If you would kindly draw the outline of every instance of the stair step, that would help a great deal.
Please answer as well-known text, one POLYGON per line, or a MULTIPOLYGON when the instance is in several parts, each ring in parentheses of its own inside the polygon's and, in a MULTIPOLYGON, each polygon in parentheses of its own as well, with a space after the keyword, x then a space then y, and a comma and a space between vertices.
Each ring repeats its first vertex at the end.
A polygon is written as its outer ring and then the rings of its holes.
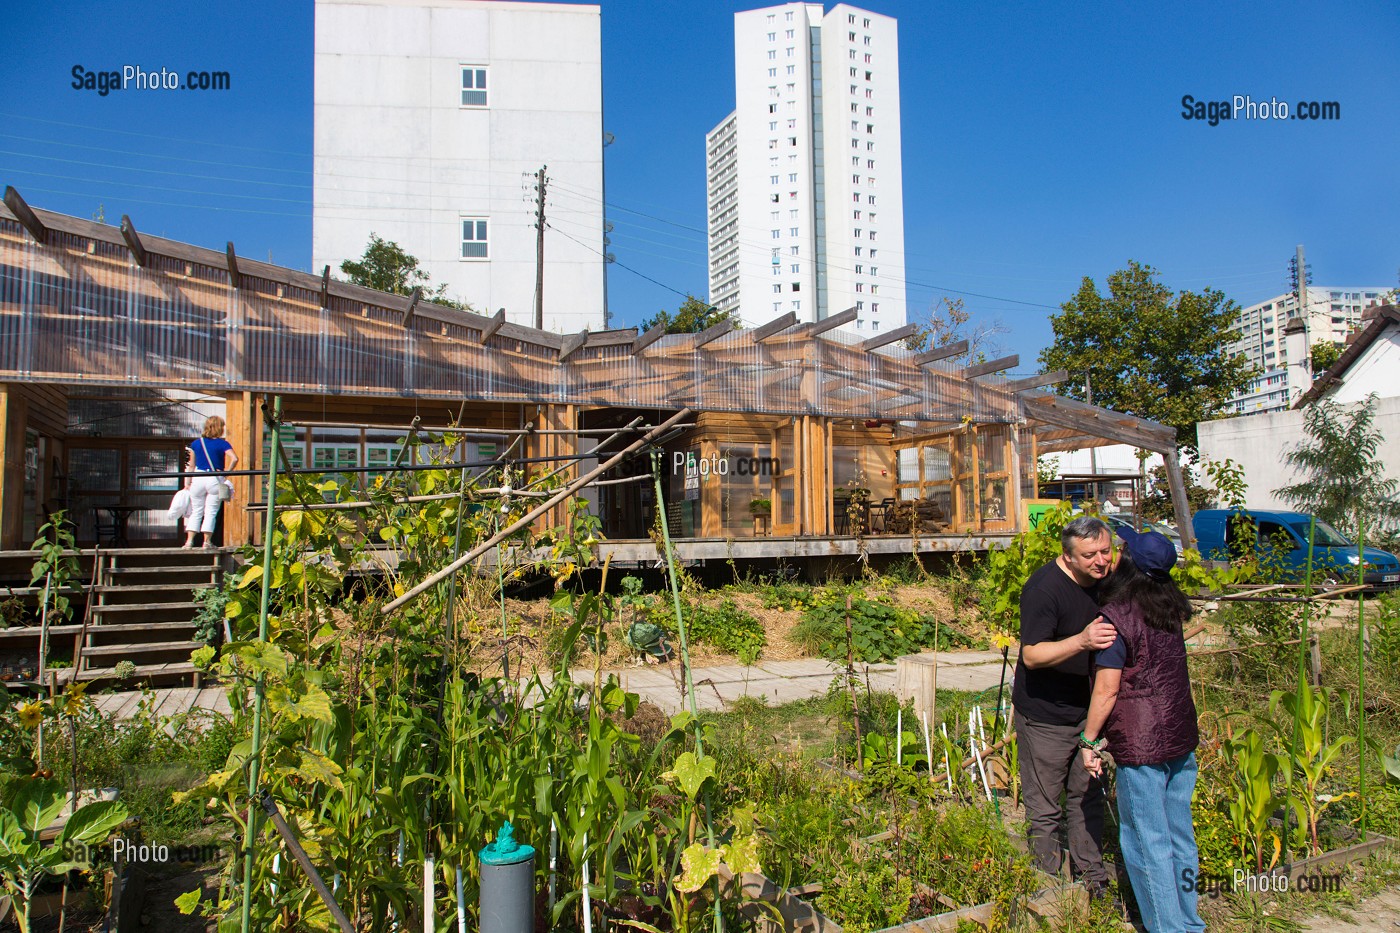
MULTIPOLYGON (((168 662, 137 665, 132 679, 139 679, 171 676, 186 676, 200 673, 194 664, 187 662, 168 662)), ((75 672, 71 668, 55 671, 59 684, 66 684, 75 678, 80 681, 89 681, 103 679, 115 679, 115 667, 111 668, 89 668, 75 672)))
MULTIPOLYGON (((193 630, 196 626, 193 621, 185 622, 127 623, 92 624, 88 628, 89 634, 119 633, 153 631, 170 631, 193 630)), ((74 629, 81 629, 75 625, 74 629)))
POLYGON ((93 588, 94 592, 101 593, 113 593, 128 594, 174 592, 189 592, 212 588, 213 583, 172 583, 150 584, 144 583, 99 585, 93 588))
POLYGON ((163 612, 178 609, 197 609, 202 607, 202 603, 191 601, 182 601, 178 602, 144 603, 96 605, 92 607, 93 614, 107 615, 120 613, 126 614, 144 611, 149 612, 163 612))
MULTIPOLYGON (((33 639, 37 641, 41 636, 41 627, 36 625, 20 626, 7 629, 0 629, 0 640, 16 640, 33 639)), ((48 629, 50 637, 55 635, 76 634, 81 631, 81 624, 66 624, 62 625, 51 625, 48 629)))
POLYGON ((84 658, 100 657, 114 655, 121 656, 154 652, 180 650, 191 651, 204 646, 202 642, 188 640, 184 641, 129 643, 88 647, 83 650, 84 658))

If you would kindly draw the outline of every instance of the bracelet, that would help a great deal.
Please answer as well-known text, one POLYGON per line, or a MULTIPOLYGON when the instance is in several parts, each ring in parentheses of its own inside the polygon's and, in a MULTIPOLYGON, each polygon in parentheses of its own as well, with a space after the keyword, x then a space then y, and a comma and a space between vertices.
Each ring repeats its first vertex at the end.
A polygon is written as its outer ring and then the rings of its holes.
POLYGON ((1103 746, 1106 741, 1104 737, 1100 737, 1097 741, 1091 741, 1086 738, 1083 732, 1079 733, 1078 747, 1082 749, 1096 750, 1103 746))

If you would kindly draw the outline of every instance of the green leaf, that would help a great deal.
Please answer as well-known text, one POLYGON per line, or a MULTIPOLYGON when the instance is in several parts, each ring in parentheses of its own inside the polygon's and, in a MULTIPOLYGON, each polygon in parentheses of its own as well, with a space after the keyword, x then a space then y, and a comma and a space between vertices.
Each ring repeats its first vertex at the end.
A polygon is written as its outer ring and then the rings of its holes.
POLYGON ((189 915, 193 914, 199 909, 201 901, 202 888, 196 888, 179 896, 175 899, 174 903, 177 908, 182 914, 189 915))
POLYGON ((81 807, 69 819, 57 837, 57 843, 60 848, 66 843, 90 846, 100 844, 130 817, 125 805, 117 801, 98 801, 81 807))
POLYGON ((696 891, 717 874, 721 861, 721 850, 711 849, 699 843, 694 843, 687 847, 682 854, 681 864, 682 872, 674 881, 677 890, 686 893, 691 893, 696 891))
POLYGON ((302 752, 298 765, 292 771, 311 783, 327 785, 343 792, 344 786, 339 776, 342 772, 342 768, 325 755, 314 750, 308 749, 302 752))
POLYGON ((67 801, 61 781, 55 780, 29 780, 21 784, 13 802, 12 807, 22 829, 29 835, 37 834, 52 823, 61 812, 67 801))
POLYGON ((747 872, 757 873, 761 871, 759 860, 759 838, 755 835, 745 835, 733 839, 727 846, 723 847, 723 862, 736 874, 747 872))
POLYGON ((701 787, 707 779, 715 777, 716 765, 714 759, 707 756, 699 759, 691 752, 687 751, 678 756, 672 769, 661 776, 664 780, 675 781, 690 799, 695 800, 701 787))
POLYGON ((286 653, 276 645, 266 642, 248 644, 238 648, 238 655, 254 673, 268 673, 280 678, 286 675, 288 668, 286 653))
POLYGON ((267 691, 268 708, 276 712, 284 713, 292 721, 309 719, 331 724, 334 718, 331 709, 329 697, 322 688, 313 684, 305 685, 303 692, 299 695, 282 686, 274 686, 267 691))
POLYGON ((251 564, 245 570, 239 578, 235 588, 240 589, 246 588, 255 582, 261 580, 263 569, 261 564, 251 564))

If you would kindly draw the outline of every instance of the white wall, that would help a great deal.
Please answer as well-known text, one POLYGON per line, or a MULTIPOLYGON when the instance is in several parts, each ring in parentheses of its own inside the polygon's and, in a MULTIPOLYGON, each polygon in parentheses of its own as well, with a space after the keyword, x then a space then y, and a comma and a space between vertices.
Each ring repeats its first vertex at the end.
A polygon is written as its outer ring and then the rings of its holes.
POLYGON ((448 294, 489 315, 503 306, 512 322, 533 325, 536 264, 533 180, 522 177, 546 165, 554 184, 545 211, 554 230, 546 233, 544 329, 567 333, 604 325, 602 116, 600 23, 598 6, 538 3, 444 0, 316 0, 313 270, 361 256, 371 233, 396 242, 419 260, 435 284, 446 283, 448 294), (490 259, 461 259, 461 221, 464 216, 488 219, 490 259), (467 64, 488 67, 488 107, 461 107, 461 67, 467 64))
MULTIPOLYGON (((1199 423, 1197 427, 1201 455, 1219 462, 1229 457, 1244 467, 1248 486, 1246 504, 1253 508, 1289 508, 1288 504, 1274 495, 1274 490, 1298 481, 1298 475, 1284 460, 1286 453, 1306 438, 1303 427, 1304 411, 1288 410, 1199 423)), ((1383 437, 1378 454, 1389 477, 1400 480, 1400 395, 1379 400, 1375 425, 1383 437)))
POLYGON ((1345 372, 1343 382, 1328 396, 1337 402, 1348 403, 1363 400, 1370 392, 1382 397, 1400 395, 1400 333, 1400 325, 1391 324, 1361 355, 1345 372))

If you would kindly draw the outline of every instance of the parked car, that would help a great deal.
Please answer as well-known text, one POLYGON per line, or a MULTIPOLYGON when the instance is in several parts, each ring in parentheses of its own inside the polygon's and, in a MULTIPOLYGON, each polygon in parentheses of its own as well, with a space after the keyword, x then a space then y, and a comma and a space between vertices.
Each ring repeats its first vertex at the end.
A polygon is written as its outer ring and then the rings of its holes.
POLYGON ((1180 537, 1176 530, 1162 523, 1143 521, 1133 522, 1132 517, 1121 514, 1105 514, 1100 516, 1116 533, 1120 528, 1135 531, 1153 531, 1161 533, 1169 539, 1175 548, 1179 558, 1182 553, 1183 547, 1180 537))
POLYGON ((1306 576, 1308 561, 1308 538, 1311 527, 1313 535, 1313 567, 1316 580, 1343 583, 1357 581, 1358 566, 1364 562, 1364 583, 1371 588, 1392 588, 1400 586, 1400 557, 1368 546, 1362 555, 1354 543, 1328 524, 1303 513, 1265 510, 1234 510, 1216 509, 1196 512, 1193 525, 1202 557, 1215 560, 1228 560, 1246 551, 1257 551, 1265 561, 1276 563, 1288 579, 1301 580, 1306 576))

